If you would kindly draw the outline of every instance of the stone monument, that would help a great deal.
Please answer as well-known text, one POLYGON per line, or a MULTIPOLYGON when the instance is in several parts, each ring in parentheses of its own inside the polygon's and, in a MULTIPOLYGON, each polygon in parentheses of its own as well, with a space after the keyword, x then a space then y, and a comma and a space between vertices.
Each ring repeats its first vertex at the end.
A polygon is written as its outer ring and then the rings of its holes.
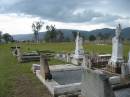
POLYGON ((129 75, 130 73, 130 53, 129 51, 128 57, 128 61, 127 66, 128 64, 129 75))
POLYGON ((83 69, 82 76, 82 86, 81 84, 82 88, 81 93, 82 97, 115 97, 114 92, 113 92, 110 84, 109 79, 102 71, 98 70, 94 70, 87 68, 85 69, 83 69))
POLYGON ((117 27, 116 26, 115 37, 113 37, 112 42, 112 54, 111 58, 108 63, 107 69, 110 71, 117 73, 121 73, 121 66, 124 61, 123 58, 123 48, 121 36, 121 26, 119 23, 117 27))
POLYGON ((83 62, 84 54, 83 44, 83 40, 82 37, 79 36, 79 32, 78 31, 77 36, 75 42, 76 42, 75 53, 74 52, 72 63, 78 65, 79 65, 83 62))
POLYGON ((78 59, 79 58, 83 58, 84 56, 83 44, 83 40, 82 37, 79 36, 79 31, 77 34, 76 40, 75 43, 76 41, 75 53, 74 57, 78 59))
POLYGON ((50 80, 52 79, 52 75, 51 75, 48 63, 48 60, 46 56, 45 55, 41 55, 40 58, 40 71, 42 76, 46 81, 47 79, 50 80))

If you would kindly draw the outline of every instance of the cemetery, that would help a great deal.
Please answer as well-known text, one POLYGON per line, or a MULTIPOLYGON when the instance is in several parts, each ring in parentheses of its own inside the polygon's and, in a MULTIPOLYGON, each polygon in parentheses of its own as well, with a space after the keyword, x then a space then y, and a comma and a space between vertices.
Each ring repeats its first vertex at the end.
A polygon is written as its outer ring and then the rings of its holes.
POLYGON ((129 13, 130 5, 130 0, 0 0, 0 97, 130 97, 130 11, 129 13))
POLYGON ((121 32, 121 25, 119 24, 116 29, 115 33, 116 33, 112 40, 112 54, 93 55, 93 56, 84 53, 84 50, 82 44, 82 39, 79 35, 79 33, 77 34, 76 41, 75 53, 67 54, 66 53, 56 54, 55 58, 68 62, 72 63, 70 64, 66 64, 51 66, 48 65, 48 60, 46 56, 42 55, 41 54, 40 61, 40 65, 33 64, 32 66, 33 70, 38 78, 48 89, 52 95, 52 96, 56 97, 60 97, 61 95, 67 97, 75 96, 76 97, 80 96, 83 97, 126 97, 130 96, 128 93, 130 88, 129 86, 130 82, 129 76, 130 72, 129 65, 129 59, 126 63, 123 58, 123 46, 120 34, 121 32), (99 91, 98 87, 99 88, 101 89, 99 91))
MULTIPOLYGON (((40 48, 38 50, 33 48, 28 50, 30 46, 25 44, 23 45, 17 44, 9 45, 11 50, 11 53, 14 59, 12 60, 17 60, 17 64, 22 64, 18 66, 22 73, 24 71, 20 68, 29 68, 27 72, 32 70, 32 72, 28 75, 34 76, 41 82, 44 88, 44 91, 53 97, 129 97, 130 95, 129 93, 130 89, 130 56, 129 47, 127 46, 123 46, 123 41, 121 37, 121 26, 120 24, 116 26, 115 35, 112 39, 112 46, 106 45, 93 45, 95 46, 92 50, 92 46, 91 44, 87 44, 84 49, 83 41, 82 36, 81 38, 79 31, 76 36, 75 43, 70 45, 75 47, 72 50, 72 48, 67 51, 65 51, 66 49, 53 48, 52 44, 46 44, 51 46, 50 47, 49 49, 45 48, 49 46, 44 46, 44 50, 40 48), (103 52, 101 47, 106 47, 112 50, 109 51, 104 51, 108 49, 105 49, 103 52), (128 60, 124 59, 124 56, 127 56, 128 56, 128 60), (125 55, 124 54, 123 52, 125 49, 125 55), (26 49, 25 51, 25 46, 23 46, 26 45, 26 49), (90 48, 88 49, 86 51, 86 48, 90 48), (95 52, 91 51, 95 50, 95 52), (98 52, 98 50, 100 51, 102 52, 98 52), (97 46, 98 48, 95 47, 97 46), (26 65, 29 64, 31 65, 26 65)), ((57 44, 59 45, 58 46, 62 45, 68 49, 67 44, 57 44)), ((37 88, 33 88, 33 85, 31 85, 32 89, 36 89, 37 88)), ((42 44, 38 44, 39 46, 42 44)), ((38 85, 37 82, 36 85, 38 85)))

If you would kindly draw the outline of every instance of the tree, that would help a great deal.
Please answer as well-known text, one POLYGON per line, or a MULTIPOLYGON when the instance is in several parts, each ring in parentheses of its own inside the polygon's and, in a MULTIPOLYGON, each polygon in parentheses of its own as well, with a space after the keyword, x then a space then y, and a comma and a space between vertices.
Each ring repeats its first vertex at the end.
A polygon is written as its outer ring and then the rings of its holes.
POLYGON ((62 42, 64 39, 64 33, 60 30, 58 30, 57 33, 57 40, 58 42, 62 42))
POLYGON ((45 35, 45 41, 51 42, 55 42, 56 40, 57 32, 55 26, 56 25, 49 25, 51 26, 47 25, 46 28, 47 31, 45 35))
POLYGON ((90 35, 89 38, 90 41, 95 41, 96 39, 97 38, 93 35, 90 35))
POLYGON ((39 32, 41 29, 44 23, 45 22, 39 21, 37 21, 32 24, 32 29, 34 33, 34 41, 38 43, 39 41, 39 32))
POLYGON ((72 31, 73 39, 74 41, 76 39, 77 33, 76 31, 72 31))
POLYGON ((3 34, 2 38, 4 39, 7 44, 9 41, 12 42, 14 41, 12 36, 10 34, 6 33, 4 34, 3 34))
POLYGON ((1 44, 2 35, 2 31, 0 31, 0 42, 1 44))
POLYGON ((45 41, 50 42, 62 42, 64 39, 64 34, 61 30, 57 30, 55 26, 56 25, 47 25, 46 28, 47 31, 44 38, 45 38, 45 41))

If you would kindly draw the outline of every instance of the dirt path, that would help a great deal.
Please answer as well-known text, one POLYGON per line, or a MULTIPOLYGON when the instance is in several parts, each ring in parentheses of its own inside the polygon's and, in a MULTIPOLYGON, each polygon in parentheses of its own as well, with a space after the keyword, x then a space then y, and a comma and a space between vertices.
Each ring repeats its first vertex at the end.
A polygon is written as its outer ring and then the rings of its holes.
POLYGON ((30 79, 25 75, 21 75, 21 76, 17 78, 16 82, 15 87, 16 88, 14 92, 14 94, 15 92, 14 97, 51 97, 45 86, 41 85, 41 83, 38 84, 34 81, 33 81, 30 79))

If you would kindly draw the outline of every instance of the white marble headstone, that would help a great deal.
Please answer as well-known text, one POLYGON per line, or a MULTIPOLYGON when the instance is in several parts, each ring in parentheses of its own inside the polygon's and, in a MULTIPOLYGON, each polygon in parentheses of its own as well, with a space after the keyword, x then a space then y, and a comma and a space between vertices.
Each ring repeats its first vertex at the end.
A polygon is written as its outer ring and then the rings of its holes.
POLYGON ((112 43, 112 54, 111 61, 115 63, 118 62, 122 62, 123 60, 123 47, 122 42, 120 37, 121 31, 121 25, 119 24, 116 29, 116 34, 114 38, 113 36, 112 43))
POLYGON ((128 65, 129 73, 130 75, 130 53, 129 51, 128 58, 128 64, 127 62, 128 65))
POLYGON ((82 37, 79 36, 79 32, 78 31, 77 35, 75 43, 76 42, 75 52, 74 56, 77 58, 83 57, 84 53, 83 46, 83 41, 82 37))

